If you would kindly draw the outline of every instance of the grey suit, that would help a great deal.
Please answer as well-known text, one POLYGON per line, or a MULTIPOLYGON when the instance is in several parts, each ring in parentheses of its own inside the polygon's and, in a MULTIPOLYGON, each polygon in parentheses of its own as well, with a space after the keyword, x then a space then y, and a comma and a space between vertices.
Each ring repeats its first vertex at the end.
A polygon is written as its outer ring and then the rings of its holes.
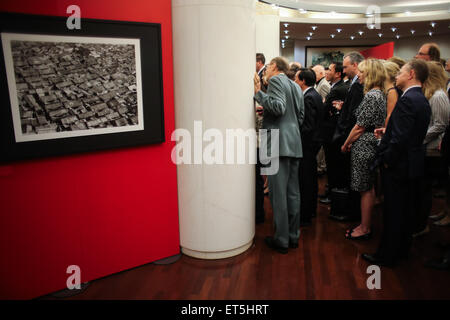
MULTIPOLYGON (((304 106, 303 95, 299 87, 284 74, 280 74, 270 78, 267 93, 260 91, 254 97, 264 109, 263 129, 279 129, 279 157, 270 153, 269 157, 273 159, 277 157, 279 161, 279 169, 276 174, 268 176, 270 193, 270 199, 274 214, 275 233, 273 238, 279 246, 287 248, 290 243, 297 243, 300 235, 299 227, 300 217, 300 197, 298 175, 300 158, 303 156, 300 130, 304 117, 304 106)), ((271 137, 269 132, 267 144, 270 151, 271 137)))
POLYGON ((322 98, 323 103, 324 102, 331 89, 331 85, 330 84, 326 79, 324 76, 315 86, 316 91, 319 93, 322 98))

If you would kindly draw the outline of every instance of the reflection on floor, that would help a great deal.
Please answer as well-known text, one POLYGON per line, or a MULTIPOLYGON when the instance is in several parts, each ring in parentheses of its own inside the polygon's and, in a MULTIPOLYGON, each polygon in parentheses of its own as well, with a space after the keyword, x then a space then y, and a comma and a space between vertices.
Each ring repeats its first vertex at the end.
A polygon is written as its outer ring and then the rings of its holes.
MULTIPOLYGON (((266 216, 266 223, 256 226, 255 244, 246 252, 236 257, 221 260, 205 261, 184 256, 174 264, 168 265, 149 264, 91 282, 87 290, 79 295, 67 299, 249 299, 376 299, 450 299, 450 272, 433 270, 422 267, 425 260, 442 255, 442 251, 435 245, 439 241, 450 242, 450 227, 431 226, 431 232, 415 240, 409 261, 402 261, 395 269, 381 268, 381 290, 369 290, 366 285, 368 264, 360 258, 361 253, 375 251, 381 232, 381 209, 378 205, 375 210, 374 225, 374 236, 371 240, 363 242, 354 242, 344 238, 345 230, 356 223, 339 223, 328 219, 329 207, 321 204, 318 207, 318 214, 312 225, 301 229, 301 241, 298 249, 290 249, 288 255, 282 255, 272 251, 264 245, 264 237, 271 234, 272 226, 272 213, 267 196, 265 200, 266 216)), ((433 214, 441 210, 445 207, 445 198, 434 198, 433 214)), ((319 194, 323 191, 327 178, 320 178, 319 194)))

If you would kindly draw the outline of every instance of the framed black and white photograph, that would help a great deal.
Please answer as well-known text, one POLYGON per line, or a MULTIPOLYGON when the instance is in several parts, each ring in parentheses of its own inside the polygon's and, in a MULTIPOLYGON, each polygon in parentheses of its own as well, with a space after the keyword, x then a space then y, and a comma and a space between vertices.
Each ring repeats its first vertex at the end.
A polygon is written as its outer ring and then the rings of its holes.
POLYGON ((305 59, 307 67, 310 67, 319 64, 323 65, 324 67, 328 67, 331 62, 335 61, 342 62, 345 55, 350 52, 355 51, 359 52, 365 50, 371 46, 360 46, 356 47, 348 46, 344 46, 342 47, 306 47, 305 59))
POLYGON ((46 156, 53 156, 79 152, 93 151, 164 142, 161 48, 160 25, 156 24, 81 19, 81 29, 68 30, 65 18, 7 14, 1 14, 1 59, 5 67, 1 72, 2 92, 1 120, 2 124, 1 161, 11 161, 46 156))

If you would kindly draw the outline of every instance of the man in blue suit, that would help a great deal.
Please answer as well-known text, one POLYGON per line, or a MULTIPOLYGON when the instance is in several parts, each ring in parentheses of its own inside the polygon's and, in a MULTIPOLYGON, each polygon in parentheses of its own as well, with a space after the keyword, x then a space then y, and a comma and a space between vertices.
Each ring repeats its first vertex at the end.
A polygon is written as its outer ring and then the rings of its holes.
POLYGON ((273 58, 267 67, 266 76, 268 80, 268 88, 265 94, 261 89, 259 77, 255 74, 254 82, 255 98, 264 114, 263 123, 263 129, 269 130, 266 149, 271 150, 276 141, 272 141, 272 131, 279 130, 279 145, 278 154, 269 154, 270 161, 278 162, 279 166, 278 172, 268 176, 269 186, 269 195, 272 207, 275 230, 274 236, 265 238, 266 245, 277 252, 285 254, 288 252, 288 247, 297 248, 300 234, 299 228, 300 214, 300 199, 298 175, 300 160, 302 156, 302 144, 300 132, 304 116, 304 103, 302 93, 297 85, 286 76, 289 66, 286 60, 281 57, 273 58))
MULTIPOLYGON (((396 78, 396 86, 404 92, 397 102, 386 129, 378 150, 377 163, 381 167, 385 201, 382 238, 377 251, 374 255, 363 253, 363 258, 373 264, 392 266, 401 258, 407 258, 412 240, 412 224, 420 206, 421 195, 420 190, 424 173, 424 167, 425 151, 423 142, 430 121, 431 111, 430 105, 422 92, 422 85, 428 77, 428 69, 426 63, 421 60, 414 59, 402 67, 396 78)), ((384 129, 375 129, 375 135, 380 137, 384 129)))

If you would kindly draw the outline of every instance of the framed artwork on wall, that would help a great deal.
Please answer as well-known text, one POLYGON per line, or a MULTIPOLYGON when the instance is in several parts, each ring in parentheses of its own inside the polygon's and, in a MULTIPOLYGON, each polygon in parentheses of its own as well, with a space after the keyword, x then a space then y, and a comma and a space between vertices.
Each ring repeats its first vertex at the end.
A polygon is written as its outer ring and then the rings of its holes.
POLYGON ((0 152, 2 162, 93 151, 160 143, 164 141, 164 117, 162 75, 161 32, 159 24, 86 19, 81 19, 81 29, 67 29, 66 17, 54 17, 0 13, 1 52, 0 63, 4 65, 0 72, 1 94, 0 119, 1 123, 0 152))
POLYGON ((331 62, 334 61, 342 62, 344 55, 350 52, 355 51, 360 52, 372 46, 360 46, 356 47, 350 46, 344 46, 342 47, 306 47, 305 58, 306 66, 309 67, 319 64, 323 65, 324 67, 328 67, 331 62))

